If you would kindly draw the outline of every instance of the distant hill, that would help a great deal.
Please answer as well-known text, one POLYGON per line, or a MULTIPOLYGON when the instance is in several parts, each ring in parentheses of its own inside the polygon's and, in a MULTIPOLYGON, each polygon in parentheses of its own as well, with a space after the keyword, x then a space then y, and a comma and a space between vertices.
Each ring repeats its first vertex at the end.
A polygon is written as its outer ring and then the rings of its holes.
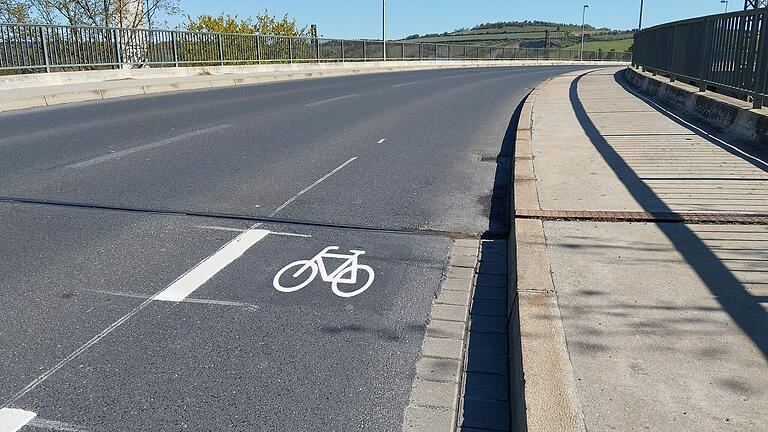
MULTIPOLYGON (((470 29, 461 29, 440 34, 410 35, 403 40, 415 42, 460 44, 467 45, 489 45, 501 47, 542 48, 546 45, 546 34, 549 30, 549 47, 578 48, 581 40, 581 26, 573 24, 545 22, 541 21, 513 21, 481 24, 470 29)), ((628 51, 633 43, 634 31, 616 30, 605 28, 597 28, 587 25, 585 29, 585 48, 591 50, 618 51, 628 51)))

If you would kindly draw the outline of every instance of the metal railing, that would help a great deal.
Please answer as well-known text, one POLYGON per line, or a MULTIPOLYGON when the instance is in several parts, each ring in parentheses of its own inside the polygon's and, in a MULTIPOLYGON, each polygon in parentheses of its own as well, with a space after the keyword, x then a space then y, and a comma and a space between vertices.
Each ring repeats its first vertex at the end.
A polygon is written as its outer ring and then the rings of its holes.
POLYGON ((633 63, 653 73, 669 76, 671 81, 683 79, 699 86, 701 92, 710 89, 744 99, 752 99, 755 108, 759 108, 768 103, 768 8, 752 10, 704 17, 666 24, 646 29, 635 35, 633 63))
MULTIPOLYGON (((9 73, 132 67, 138 65, 177 66, 314 62, 376 61, 384 59, 384 44, 380 41, 354 40, 204 32, 192 32, 169 30, 15 24, 0 24, 0 70, 9 73)), ((387 60, 515 60, 519 59, 558 60, 579 60, 579 50, 515 48, 387 41, 386 46, 387 60)), ((584 52, 584 61, 630 61, 632 55, 622 52, 584 52)))

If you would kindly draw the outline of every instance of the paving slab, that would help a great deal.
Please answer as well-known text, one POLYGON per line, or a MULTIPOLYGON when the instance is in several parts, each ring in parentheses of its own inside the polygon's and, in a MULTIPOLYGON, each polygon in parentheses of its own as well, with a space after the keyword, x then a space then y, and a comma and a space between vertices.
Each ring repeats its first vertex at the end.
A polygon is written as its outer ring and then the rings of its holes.
POLYGON ((558 294, 563 325, 587 429, 599 431, 616 430, 691 430, 758 431, 768 423, 768 368, 768 307, 765 277, 768 267, 768 226, 709 225, 545 222, 554 283, 558 294))

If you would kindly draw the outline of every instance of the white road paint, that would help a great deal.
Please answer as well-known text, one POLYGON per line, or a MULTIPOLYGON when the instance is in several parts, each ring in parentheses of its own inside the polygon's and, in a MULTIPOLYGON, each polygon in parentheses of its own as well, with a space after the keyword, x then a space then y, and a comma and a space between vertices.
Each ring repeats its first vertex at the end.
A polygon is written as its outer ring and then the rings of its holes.
POLYGON ((392 84, 391 88, 398 88, 402 87, 416 84, 422 82, 420 81, 412 81, 414 82, 409 82, 393 85, 392 84))
MULTIPOLYGON (((195 228, 213 230, 235 232, 244 232, 249 229, 242 229, 225 227, 215 226, 195 226, 195 228)), ((310 238, 313 236, 306 234, 291 233, 285 232, 281 232, 269 231, 270 235, 295 237, 310 238)))
POLYGON ((230 123, 209 128, 186 133, 154 142, 124 150, 110 153, 68 165, 64 168, 75 169, 79 169, 89 167, 98 164, 127 156, 136 153, 156 148, 198 136, 215 132, 232 127, 230 123))
POLYGON ((344 163, 327 174, 316 181, 312 184, 301 191, 292 197, 270 214, 269 217, 273 217, 275 216, 286 207, 292 203, 301 196, 315 187, 339 171, 352 162, 358 158, 354 157, 348 160, 344 163))
MULTIPOLYGON (((209 299, 193 298, 188 297, 180 301, 179 303, 188 303, 203 304, 225 306, 238 307, 252 309, 259 309, 256 305, 249 303, 209 299)), ((130 292, 86 289, 85 291, 100 294, 110 295, 120 297, 146 299, 151 299, 155 296, 140 293, 130 292)))
POLYGON ((43 429, 64 432, 88 432, 87 428, 80 426, 62 422, 44 419, 38 417, 29 422, 29 426, 31 426, 39 429, 43 429))
POLYGON ((385 142, 386 140, 387 139, 382 139, 376 144, 381 144, 385 142))
POLYGON ((0 432, 16 432, 26 425, 36 417, 36 413, 19 409, 7 408, 2 408, 0 411, 0 432))
POLYGON ((348 298, 356 296, 367 290, 374 281, 375 275, 371 267, 358 263, 358 258, 367 252, 359 250, 350 250, 349 254, 332 253, 340 248, 336 246, 331 246, 326 248, 310 260, 301 260, 288 264, 275 274, 273 281, 274 288, 280 292, 289 293, 297 291, 307 286, 319 275, 324 282, 331 283, 332 290, 338 297, 348 298), (367 279, 361 287, 352 291, 344 291, 339 288, 339 284, 356 286, 359 270, 367 274, 367 279), (343 263, 337 268, 329 273, 326 268, 324 259, 338 260, 343 259, 343 263), (286 275, 293 280, 293 285, 282 285, 281 278, 286 275))
POLYGON ((180 277, 153 299, 160 301, 178 302, 184 299, 234 261, 240 257, 255 244, 269 235, 269 230, 249 229, 236 237, 217 251, 180 277))
MULTIPOLYGON (((168 288, 147 299, 139 305, 89 340, 42 374, 18 392, 3 402, 0 408, 5 409, 37 387, 55 373, 78 357, 84 352, 96 344, 133 317, 153 302, 161 294, 168 288)), ((350 159, 306 188, 296 195, 292 197, 272 213, 271 216, 275 215, 296 199, 331 176, 356 159, 356 157, 350 159)), ((251 227, 250 231, 264 231, 255 229, 263 223, 257 223, 251 227)), ((186 273, 185 275, 191 273, 196 267, 186 273)), ((4 430, 0 429, 0 432, 7 432, 4 430)), ((205 260, 197 266, 207 261, 205 260)))
POLYGON ((362 95, 359 93, 355 93, 357 94, 350 94, 323 100, 318 101, 305 104, 304 107, 313 107, 321 105, 328 103, 346 99, 362 95))

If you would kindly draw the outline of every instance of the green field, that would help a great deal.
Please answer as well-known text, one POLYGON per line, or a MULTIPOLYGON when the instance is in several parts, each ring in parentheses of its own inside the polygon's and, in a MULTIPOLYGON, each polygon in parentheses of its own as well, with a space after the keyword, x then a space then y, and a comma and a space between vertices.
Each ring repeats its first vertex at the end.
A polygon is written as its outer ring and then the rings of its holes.
MULTIPOLYGON (((622 39, 620 40, 590 41, 584 43, 584 49, 588 51, 596 51, 600 50, 607 51, 618 51, 616 52, 626 51, 633 45, 633 39, 622 39)), ((566 48, 571 49, 580 49, 581 45, 579 43, 566 48)))

